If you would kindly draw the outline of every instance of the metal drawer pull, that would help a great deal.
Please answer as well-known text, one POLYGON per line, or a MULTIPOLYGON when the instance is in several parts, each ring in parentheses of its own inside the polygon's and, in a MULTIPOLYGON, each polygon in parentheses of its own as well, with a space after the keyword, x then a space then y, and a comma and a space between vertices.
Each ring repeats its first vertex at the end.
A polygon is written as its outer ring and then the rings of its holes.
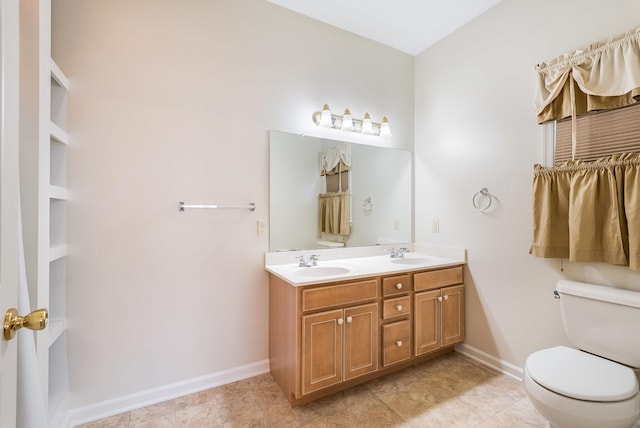
POLYGON ((403 284, 401 283, 397 283, 396 286, 397 289, 399 290, 403 288, 403 284))
POLYGON ((396 341, 397 348, 398 347, 402 347, 403 342, 400 340, 396 341))
POLYGON ((342 318, 339 318, 337 321, 339 325, 343 325, 344 321, 342 318))
POLYGON ((348 316, 346 319, 347 323, 352 323, 352 319, 353 320, 351 316, 348 316))
POLYGON ((398 312, 402 311, 403 307, 402 305, 397 305, 396 307, 397 311, 400 311, 398 312))
POLYGON ((448 297, 448 295, 444 295, 444 300, 448 300, 449 295, 448 297))
POLYGON ((442 302, 442 297, 440 296, 436 298, 438 299, 437 300, 440 302, 442 302))

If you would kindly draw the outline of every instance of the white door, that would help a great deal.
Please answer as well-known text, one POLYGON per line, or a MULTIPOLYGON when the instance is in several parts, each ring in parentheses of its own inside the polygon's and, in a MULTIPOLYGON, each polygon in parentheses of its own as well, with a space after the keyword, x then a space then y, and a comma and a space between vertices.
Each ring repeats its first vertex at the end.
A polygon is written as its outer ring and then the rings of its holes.
MULTIPOLYGON (((4 321, 4 315, 8 309, 17 307, 18 278, 18 242, 19 212, 18 208, 19 182, 18 162, 19 96, 19 0, 0 0, 0 316, 4 321)), ((17 340, 5 340, 0 334, 0 428, 16 427, 17 387, 17 340)))

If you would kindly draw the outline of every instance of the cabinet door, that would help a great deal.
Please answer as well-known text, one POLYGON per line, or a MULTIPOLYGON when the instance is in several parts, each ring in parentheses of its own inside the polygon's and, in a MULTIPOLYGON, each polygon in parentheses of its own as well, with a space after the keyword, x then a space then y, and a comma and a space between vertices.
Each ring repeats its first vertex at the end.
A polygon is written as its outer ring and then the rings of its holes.
POLYGON ((382 335, 383 349, 382 353, 383 357, 383 366, 388 366, 400 362, 408 360, 411 358, 411 353, 410 338, 411 326, 409 320, 405 320, 382 326, 382 335))
POLYGON ((442 295, 442 345, 445 346, 463 341, 464 337, 464 288, 462 284, 458 286, 449 287, 441 289, 442 295))
POLYGON ((441 304, 439 300, 441 293, 440 289, 421 293, 414 294, 414 331, 415 355, 418 356, 436 350, 441 347, 441 304))
POLYGON ((344 328, 344 379, 346 380, 369 373, 378 371, 378 303, 371 304, 355 307, 344 310, 345 319, 344 328))
POLYGON ((305 394, 342 382, 342 357, 343 325, 342 310, 334 310, 316 314, 303 316, 302 321, 303 326, 302 335, 302 393, 305 394))

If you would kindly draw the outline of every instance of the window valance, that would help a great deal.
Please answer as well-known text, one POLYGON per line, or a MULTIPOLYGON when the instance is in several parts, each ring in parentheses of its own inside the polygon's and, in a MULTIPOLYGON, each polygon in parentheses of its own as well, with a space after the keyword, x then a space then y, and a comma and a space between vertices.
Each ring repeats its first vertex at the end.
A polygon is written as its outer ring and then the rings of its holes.
POLYGON ((537 65, 538 82, 535 98, 535 109, 539 123, 561 119, 586 113, 590 111, 624 107, 640 101, 640 27, 620 37, 592 44, 586 49, 563 55, 551 61, 537 65))

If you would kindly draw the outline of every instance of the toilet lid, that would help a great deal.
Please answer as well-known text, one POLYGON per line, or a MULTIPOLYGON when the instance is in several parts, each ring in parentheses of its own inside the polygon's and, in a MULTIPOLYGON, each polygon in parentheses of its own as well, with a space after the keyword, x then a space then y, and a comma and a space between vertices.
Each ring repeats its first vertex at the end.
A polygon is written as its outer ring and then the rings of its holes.
POLYGON ((581 400, 605 402, 619 401, 629 398, 639 391, 638 381, 632 369, 614 362, 585 352, 562 346, 536 351, 529 356, 526 362, 527 371, 534 381, 552 391, 565 396, 581 400))

